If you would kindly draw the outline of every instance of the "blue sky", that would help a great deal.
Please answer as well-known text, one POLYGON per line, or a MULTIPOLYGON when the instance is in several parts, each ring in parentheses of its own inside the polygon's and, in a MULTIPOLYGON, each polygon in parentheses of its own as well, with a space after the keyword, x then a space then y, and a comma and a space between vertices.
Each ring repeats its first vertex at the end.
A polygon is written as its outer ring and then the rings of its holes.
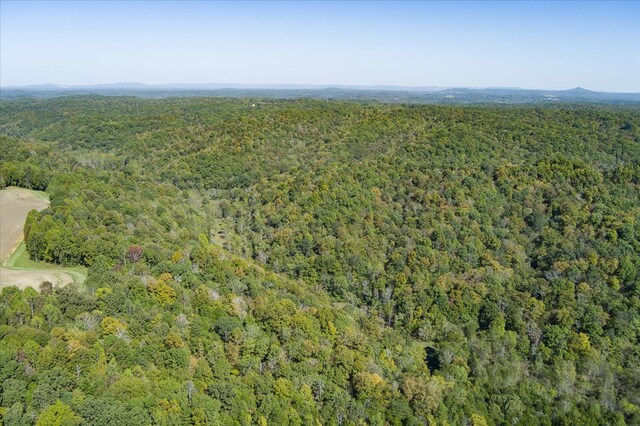
POLYGON ((508 87, 563 89, 579 86, 602 91, 640 91, 640 1, 614 2, 522 2, 232 2, 18 2, 2 0, 0 8, 0 85, 53 84, 88 84, 122 82, 169 83, 326 84, 429 86, 508 87))

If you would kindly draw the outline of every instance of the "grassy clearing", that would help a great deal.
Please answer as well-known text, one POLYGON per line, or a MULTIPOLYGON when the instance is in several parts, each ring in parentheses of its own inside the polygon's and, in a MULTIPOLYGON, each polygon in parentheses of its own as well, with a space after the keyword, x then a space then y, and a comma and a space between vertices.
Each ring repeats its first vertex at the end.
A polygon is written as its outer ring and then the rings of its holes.
MULTIPOLYGON (((50 199, 49 194, 43 191, 39 191, 35 190, 25 189, 27 191, 33 194, 37 197, 45 200, 50 201, 50 199)), ((10 187, 8 188, 12 188, 14 187, 10 187)))

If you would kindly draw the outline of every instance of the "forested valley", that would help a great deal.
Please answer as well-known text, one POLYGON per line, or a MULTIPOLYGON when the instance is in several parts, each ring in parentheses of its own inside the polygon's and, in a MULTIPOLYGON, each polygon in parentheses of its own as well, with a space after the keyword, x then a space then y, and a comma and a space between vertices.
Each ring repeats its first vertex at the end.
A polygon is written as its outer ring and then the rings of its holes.
POLYGON ((640 425, 640 107, 584 104, 497 106, 447 106, 304 100, 71 96, 58 98, 4 100, 0 105, 0 188, 12 186, 48 191, 52 203, 45 211, 29 213, 23 232, 31 259, 89 268, 85 283, 38 290, 7 287, 0 292, 0 416, 5 425, 426 425, 640 425))

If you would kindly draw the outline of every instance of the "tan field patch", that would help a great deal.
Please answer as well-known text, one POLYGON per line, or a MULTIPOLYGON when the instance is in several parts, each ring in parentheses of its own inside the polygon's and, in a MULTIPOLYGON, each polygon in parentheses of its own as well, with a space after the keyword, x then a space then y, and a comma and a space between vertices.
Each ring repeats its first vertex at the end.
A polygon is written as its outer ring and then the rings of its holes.
POLYGON ((21 242, 23 238, 23 228, 27 213, 33 209, 41 211, 47 208, 49 204, 46 193, 11 187, 0 191, 0 260, 3 264, 0 268, 0 288, 14 285, 22 289, 29 287, 38 288, 43 281, 48 281, 57 286, 65 285, 75 281, 82 282, 85 277, 82 273, 69 268, 63 268, 56 265, 34 262, 29 259, 24 246, 21 242))
POLYGON ((33 192, 25 189, 11 187, 0 191, 0 260, 5 261, 23 238, 23 229, 26 217, 29 211, 33 209, 40 211, 46 209, 49 205, 49 201, 33 192))
POLYGON ((45 281, 49 281, 56 286, 62 286, 73 282, 73 278, 68 274, 64 272, 34 271, 30 271, 4 268, 0 268, 0 287, 16 285, 19 288, 23 289, 27 287, 32 287, 38 290, 40 284, 45 281))

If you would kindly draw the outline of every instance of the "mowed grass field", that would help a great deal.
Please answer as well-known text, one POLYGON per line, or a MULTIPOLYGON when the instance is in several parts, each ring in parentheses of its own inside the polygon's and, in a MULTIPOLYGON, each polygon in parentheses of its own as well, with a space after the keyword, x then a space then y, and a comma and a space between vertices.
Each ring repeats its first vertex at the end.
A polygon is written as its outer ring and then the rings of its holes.
POLYGON ((33 209, 41 211, 47 208, 49 204, 48 194, 40 191, 34 191, 21 188, 10 187, 0 191, 0 260, 3 264, 0 268, 0 287, 15 285, 20 288, 31 287, 38 289, 40 284, 44 281, 48 281, 56 286, 65 285, 73 282, 82 283, 86 278, 86 268, 82 267, 69 268, 42 262, 36 262, 30 259, 23 241, 23 227, 28 212, 33 209))

